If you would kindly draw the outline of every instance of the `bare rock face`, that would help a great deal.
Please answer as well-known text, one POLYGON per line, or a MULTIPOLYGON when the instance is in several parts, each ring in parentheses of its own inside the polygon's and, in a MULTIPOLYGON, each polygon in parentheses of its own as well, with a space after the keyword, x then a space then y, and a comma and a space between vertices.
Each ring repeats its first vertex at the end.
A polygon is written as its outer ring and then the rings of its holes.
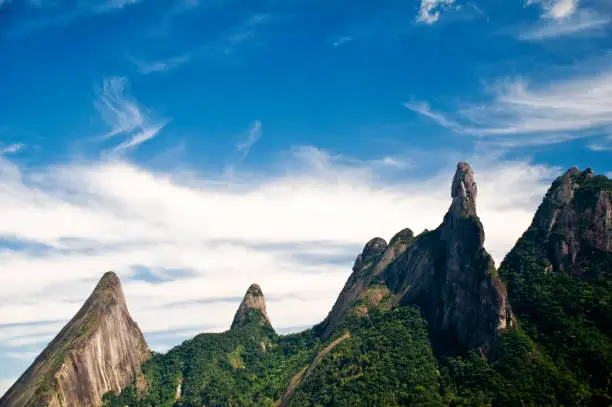
POLYGON ((377 237, 370 240, 365 246, 362 252, 357 258, 353 267, 353 272, 349 278, 330 312, 324 321, 313 328, 318 333, 322 340, 328 339, 336 328, 343 323, 357 302, 365 296, 370 286, 374 285, 375 278, 408 247, 414 238, 413 232, 409 229, 404 229, 393 238, 388 246, 384 239, 377 237))
POLYGON ((464 162, 460 162, 457 166, 457 170, 454 176, 451 189, 452 202, 450 212, 455 215, 476 216, 476 208, 477 186, 473 178, 473 172, 470 166, 464 162))
POLYGON ((576 275, 582 275, 581 259, 595 251, 612 253, 612 181, 601 175, 594 175, 590 168, 580 172, 576 167, 572 167, 562 176, 557 178, 547 193, 535 216, 527 234, 537 234, 547 258, 551 261, 552 269, 576 275))
POLYGON ((267 314, 266 309, 266 305, 263 293, 259 285, 253 283, 248 289, 234 317, 231 327, 233 329, 244 327, 254 322, 258 324, 259 326, 273 328, 267 314))
POLYGON ((150 351, 140 330, 129 314, 119 279, 114 273, 108 272, 102 278, 84 305, 20 378, 0 400, 0 407, 44 406, 57 407, 79 407, 100 406, 102 397, 107 392, 112 391, 117 393, 133 382, 140 370, 142 363, 150 357, 150 351))
POLYGON ((384 278, 390 289, 398 295, 400 304, 418 304, 429 324, 435 342, 443 342, 445 349, 463 349, 478 348, 485 350, 500 331, 513 325, 513 318, 507 298, 505 286, 498 277, 491 257, 484 248, 484 231, 476 212, 476 186, 470 166, 463 162, 458 164, 451 188, 452 203, 441 225, 435 230, 424 234, 399 258, 385 270, 384 278))
POLYGON ((484 352, 500 331, 513 325, 513 317, 507 299, 505 286, 497 276, 492 258, 483 247, 484 231, 476 212, 477 188, 471 167, 462 162, 457 165, 451 188, 452 203, 441 225, 435 231, 426 231, 416 237, 409 229, 402 230, 393 238, 388 246, 379 238, 371 240, 357 259, 353 272, 327 318, 314 329, 325 340, 344 321, 354 307, 373 286, 384 287, 380 292, 391 292, 394 304, 419 306, 429 323, 434 341, 444 342, 444 349, 466 349, 481 348, 484 352))

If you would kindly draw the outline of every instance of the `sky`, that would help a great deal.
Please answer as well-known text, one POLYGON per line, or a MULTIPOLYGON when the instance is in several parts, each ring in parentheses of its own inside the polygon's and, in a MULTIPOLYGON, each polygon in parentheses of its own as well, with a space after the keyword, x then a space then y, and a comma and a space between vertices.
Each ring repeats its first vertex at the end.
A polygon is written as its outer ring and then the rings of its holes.
POLYGON ((498 2, 451 0, 250 0, 0 0, 0 395, 17 378, 80 307, 104 272, 112 269, 120 276, 131 313, 153 349, 162 352, 199 333, 226 330, 249 284, 261 284, 272 323, 279 332, 301 331, 324 319, 350 273, 355 258, 368 240, 379 235, 387 240, 407 226, 416 233, 437 227, 450 204, 450 185, 457 161, 471 163, 479 189, 477 207, 486 232, 485 246, 498 264, 527 226, 551 181, 572 166, 592 167, 595 172, 612 175, 612 4, 606 0, 518 0, 498 2))

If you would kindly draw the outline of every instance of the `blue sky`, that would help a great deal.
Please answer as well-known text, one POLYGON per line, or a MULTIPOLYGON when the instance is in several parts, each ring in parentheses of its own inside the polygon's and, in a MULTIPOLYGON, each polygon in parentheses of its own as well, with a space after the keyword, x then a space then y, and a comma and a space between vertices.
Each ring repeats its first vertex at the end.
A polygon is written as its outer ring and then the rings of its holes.
POLYGON ((0 0, 0 258, 0 392, 12 383, 82 303, 103 271, 114 268, 122 279, 131 311, 153 347, 161 351, 198 332, 227 329, 240 298, 251 282, 260 282, 267 299, 271 320, 279 330, 291 332, 323 319, 348 275, 353 260, 368 238, 379 235, 387 239, 406 226, 418 231, 436 226, 450 202, 449 187, 456 161, 468 160, 474 167, 479 188, 479 209, 487 234, 486 245, 498 262, 528 224, 549 182, 569 166, 592 167, 599 173, 612 173, 612 7, 607 0, 541 0, 492 2, 452 0, 311 1, 153 0, 0 0))

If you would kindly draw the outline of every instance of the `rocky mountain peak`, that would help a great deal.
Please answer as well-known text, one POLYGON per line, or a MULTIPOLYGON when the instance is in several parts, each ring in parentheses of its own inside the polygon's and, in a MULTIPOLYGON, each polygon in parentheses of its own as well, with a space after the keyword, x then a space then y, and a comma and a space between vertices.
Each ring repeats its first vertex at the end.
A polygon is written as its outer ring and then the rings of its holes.
POLYGON ((462 216, 476 216, 476 208, 477 186, 474 180, 472 168, 465 162, 459 162, 452 182, 451 191, 452 202, 450 212, 455 215, 462 216))
POLYGON ((443 221, 436 230, 425 232, 415 238, 414 243, 384 271, 383 278, 390 290, 400 296, 399 303, 419 305, 429 323, 436 342, 446 342, 445 349, 487 348, 500 330, 513 326, 513 317, 507 299, 505 286, 497 276, 492 258, 484 248, 484 230, 476 212, 477 187, 471 167, 466 162, 459 162, 454 176, 451 189, 452 203, 443 221))
POLYGON ((38 357, 28 369, 0 400, 0 407, 9 407, 40 406, 58 407, 101 406, 102 396, 109 391, 118 392, 133 382, 140 372, 142 363, 150 357, 150 351, 140 330, 129 314, 119 279, 115 273, 109 272, 104 274, 82 307, 38 357))
POLYGON ((362 268, 365 265, 380 255, 386 250, 387 246, 387 242, 383 239, 379 237, 375 237, 369 241, 365 246, 361 254, 359 254, 354 263, 353 270, 357 270, 362 268))
POLYGON ((99 281, 94 290, 88 299, 92 306, 101 306, 101 299, 105 302, 115 302, 127 307, 121 283, 116 273, 108 270, 99 281))
POLYGON ((260 326, 272 327, 271 323, 267 315, 265 299, 262 290, 258 284, 252 284, 248 289, 234 317, 231 327, 231 329, 241 328, 251 324, 252 322, 256 322, 260 326))
POLYGON ((555 180, 537 211, 531 226, 530 233, 535 233, 544 244, 544 249, 551 262, 551 266, 554 270, 568 272, 580 276, 583 272, 580 260, 594 251, 612 252, 612 181, 603 175, 595 175, 592 169, 588 168, 581 172, 578 168, 572 167, 566 173, 555 180))

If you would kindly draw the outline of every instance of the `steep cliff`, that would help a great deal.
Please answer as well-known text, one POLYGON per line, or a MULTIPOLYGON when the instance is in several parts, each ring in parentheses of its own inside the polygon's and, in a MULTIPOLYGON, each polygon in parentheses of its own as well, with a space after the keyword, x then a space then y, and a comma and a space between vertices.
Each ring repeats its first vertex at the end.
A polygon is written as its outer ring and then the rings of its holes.
POLYGON ((594 175, 591 169, 580 171, 575 166, 553 182, 537 211, 530 226, 501 264, 499 273, 507 285, 510 302, 521 323, 538 344, 574 376, 574 380, 589 383, 584 398, 594 405, 609 405, 612 400, 612 295, 612 181, 602 175, 594 175))
POLYGON ((537 211, 530 227, 521 239, 535 241, 545 257, 550 261, 550 265, 554 271, 563 271, 577 276, 583 274, 585 270, 581 260, 595 252, 612 253, 612 181, 601 175, 595 176, 590 168, 581 172, 574 166, 554 182, 537 211))
POLYGON ((435 341, 442 342, 446 350, 473 348, 486 348, 496 336, 497 332, 512 325, 512 314, 507 301, 505 287, 496 275, 493 260, 483 247, 484 231, 476 212, 477 187, 470 166, 463 162, 458 164, 451 188, 452 203, 441 225, 433 231, 426 231, 415 238, 411 230, 406 229, 397 234, 387 246, 384 240, 377 238, 369 242, 355 263, 353 272, 328 317, 316 328, 322 339, 327 339, 338 325, 342 323, 351 312, 362 304, 379 306, 381 296, 387 300, 385 304, 418 305, 429 323, 435 341), (377 295, 369 295, 375 289, 377 295))
POLYGON ((141 364, 150 357, 150 352, 142 334, 137 325, 130 317, 118 277, 113 272, 107 272, 102 278, 90 296, 78 312, 36 359, 28 369, 0 400, 0 407, 44 406, 57 407, 72 407, 101 406, 103 394, 109 391, 119 392, 133 381, 140 370, 141 364))

